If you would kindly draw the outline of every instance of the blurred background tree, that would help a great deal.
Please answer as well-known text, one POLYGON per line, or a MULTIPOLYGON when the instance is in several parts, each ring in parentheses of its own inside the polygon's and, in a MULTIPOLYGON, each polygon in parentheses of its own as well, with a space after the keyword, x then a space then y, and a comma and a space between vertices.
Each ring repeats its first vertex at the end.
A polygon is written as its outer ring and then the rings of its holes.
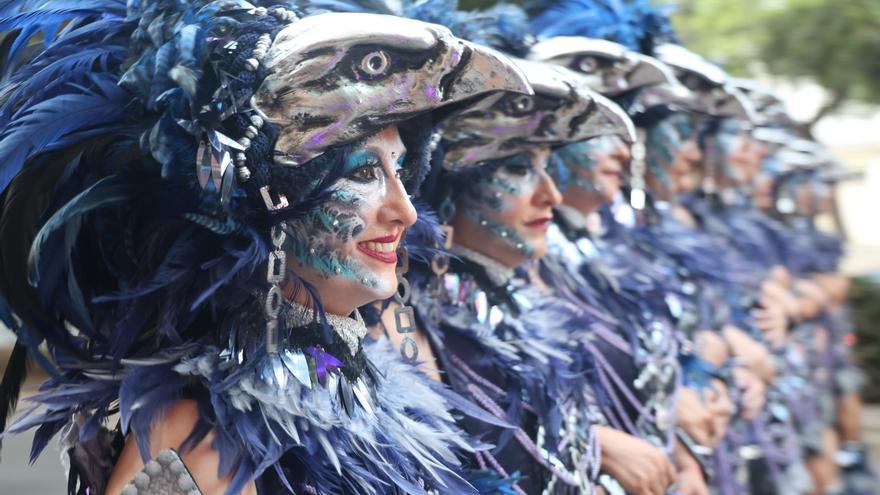
MULTIPOLYGON (((825 116, 837 110, 848 100, 880 105, 880 0, 653 0, 658 5, 668 5, 674 8, 672 20, 685 46, 723 66, 735 76, 767 76, 795 81, 809 81, 817 83, 827 91, 826 99, 814 114, 802 124, 801 131, 805 136, 811 136, 813 126, 825 116)), ((500 2, 496 0, 460 0, 461 7, 467 9, 483 9, 500 2)), ((510 0, 510 3, 527 4, 529 0, 510 0)), ((610 3, 628 0, 605 0, 610 3)))
POLYGON ((863 392, 864 399, 869 402, 880 402, 880 383, 877 379, 880 374, 880 332, 877 331, 880 320, 880 305, 877 304, 880 299, 880 278, 876 277, 858 277, 853 279, 849 297, 849 301, 852 307, 852 322, 854 329, 855 340, 853 349, 855 357, 861 366, 867 378, 863 392))
POLYGON ((720 64, 735 74, 745 76, 767 75, 795 80, 804 79, 817 83, 827 91, 826 99, 811 118, 804 122, 801 131, 809 136, 813 126, 822 118, 838 109, 849 100, 880 105, 880 3, 876 0, 739 0, 735 2, 724 0, 662 0, 662 3, 677 6, 673 21, 686 46, 720 64))

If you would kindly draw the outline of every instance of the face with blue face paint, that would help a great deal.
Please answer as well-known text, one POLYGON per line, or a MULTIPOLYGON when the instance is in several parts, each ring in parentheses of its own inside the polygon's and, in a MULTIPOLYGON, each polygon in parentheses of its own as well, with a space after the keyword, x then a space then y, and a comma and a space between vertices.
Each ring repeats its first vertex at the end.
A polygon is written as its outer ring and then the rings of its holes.
POLYGON ((646 175, 645 179, 648 188, 654 197, 661 200, 668 201, 679 195, 692 191, 698 184, 698 168, 703 156, 697 141, 697 135, 689 115, 684 113, 674 113, 646 130, 646 175))
POLYGON ((555 166, 553 170, 555 179, 563 191, 563 203, 586 214, 613 200, 621 188, 623 172, 631 157, 629 147, 619 136, 602 136, 588 141, 567 145, 554 151, 555 166))
POLYGON ((343 175, 332 187, 328 198, 304 216, 287 222, 288 240, 285 247, 292 259, 294 271, 304 280, 315 287, 326 310, 331 313, 347 315, 357 307, 393 295, 397 285, 395 270, 397 259, 396 251, 404 230, 416 222, 416 212, 401 181, 402 165, 406 151, 396 127, 389 127, 357 145, 343 157, 343 175))
POLYGON ((561 202, 561 196, 546 168, 550 152, 549 147, 539 147, 486 165, 489 172, 464 185, 467 189, 460 192, 456 205, 456 214, 451 223, 455 231, 455 241, 464 246, 484 254, 509 267, 517 267, 529 259, 538 259, 546 253, 546 233, 552 218, 552 209, 561 202))
POLYGON ((714 158, 715 182, 720 187, 733 187, 752 186, 755 182, 768 151, 766 147, 754 138, 733 119, 727 119, 719 125, 719 129, 715 134, 715 148, 714 158))

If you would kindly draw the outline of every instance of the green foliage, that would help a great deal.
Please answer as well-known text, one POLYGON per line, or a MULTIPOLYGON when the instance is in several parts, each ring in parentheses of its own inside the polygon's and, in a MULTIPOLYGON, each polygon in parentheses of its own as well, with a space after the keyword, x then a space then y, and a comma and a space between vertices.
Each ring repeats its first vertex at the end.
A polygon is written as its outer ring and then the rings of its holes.
POLYGON ((811 78, 833 93, 870 102, 880 102, 880 3, 875 0, 802 0, 790 3, 789 8, 770 15, 764 23, 767 34, 760 55, 771 73, 786 76, 811 78))
POLYGON ((678 6, 673 21, 686 46, 720 64, 733 74, 747 76, 765 73, 788 78, 806 78, 814 81, 828 90, 829 98, 805 127, 805 132, 818 120, 848 100, 854 99, 873 104, 880 103, 880 3, 876 0, 737 0, 656 0, 678 6))
POLYGON ((880 375, 880 281, 876 278, 866 278, 854 278, 850 293, 850 300, 856 343, 853 349, 857 361, 862 368, 867 378, 863 395, 865 401, 876 402, 880 401, 880 383, 877 379, 880 375))
POLYGON ((754 61, 758 59, 766 32, 760 26, 771 10, 767 5, 767 0, 740 0, 733 2, 726 0, 661 0, 657 2, 673 5, 675 9, 672 21, 685 46, 715 62, 721 64, 731 73, 743 76, 748 75, 755 70, 754 61))

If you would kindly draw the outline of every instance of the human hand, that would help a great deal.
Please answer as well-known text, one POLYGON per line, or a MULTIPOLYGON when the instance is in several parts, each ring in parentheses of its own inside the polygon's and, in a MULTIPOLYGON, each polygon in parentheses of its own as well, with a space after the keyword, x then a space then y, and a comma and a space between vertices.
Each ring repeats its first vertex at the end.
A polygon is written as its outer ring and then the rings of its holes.
POLYGON ((743 418, 749 420, 755 419, 763 408, 766 401, 766 386, 763 380, 747 368, 738 366, 731 371, 740 393, 740 403, 743 418))
POLYGON ((714 426, 714 434, 706 446, 714 448, 718 446, 724 437, 734 411, 734 407, 730 397, 727 385, 723 380, 713 378, 711 382, 711 386, 704 390, 703 395, 704 401, 713 418, 714 426))
POLYGON ((788 325, 789 319, 783 307, 779 305, 770 305, 752 311, 756 327, 761 330, 769 342, 776 346, 783 345, 788 334, 788 325))
POLYGON ((775 377, 776 369, 771 354, 764 344, 758 341, 742 330, 732 325, 726 325, 722 331, 725 339, 730 346, 733 354, 743 366, 747 367, 768 383, 775 377))
POLYGON ((702 472, 698 469, 686 469, 678 472, 676 478, 676 492, 681 495, 709 495, 708 488, 702 472))
POLYGON ((729 357, 729 349, 727 344, 721 336, 717 332, 710 330, 700 330, 695 333, 694 341, 696 345, 697 353, 702 359, 716 367, 722 367, 729 357))
POLYGON ((675 480, 676 474, 674 467, 668 458, 660 449, 641 439, 609 427, 601 426, 596 429, 600 446, 602 450, 602 470, 619 482, 628 493, 634 495, 664 495, 675 480))
POLYGON ((715 428, 716 426, 712 413, 704 403, 694 389, 687 387, 681 387, 679 390, 678 399, 676 403, 676 419, 677 423, 698 445, 709 446, 716 436, 715 428))
POLYGON ((708 489, 701 466, 689 451, 684 446, 679 439, 676 443, 674 449, 674 456, 676 464, 678 468, 676 479, 676 490, 677 494, 686 495, 708 495, 708 489))

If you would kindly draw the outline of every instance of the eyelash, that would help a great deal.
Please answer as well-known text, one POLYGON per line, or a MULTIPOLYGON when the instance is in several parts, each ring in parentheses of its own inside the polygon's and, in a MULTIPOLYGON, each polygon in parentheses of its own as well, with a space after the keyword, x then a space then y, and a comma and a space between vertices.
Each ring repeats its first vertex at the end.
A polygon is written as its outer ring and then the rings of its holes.
MULTIPOLYGON (((366 183, 378 179, 380 172, 376 172, 382 168, 382 164, 373 159, 368 159, 348 174, 347 178, 362 183, 366 183), (369 176, 364 176, 363 173, 369 170, 369 176)), ((410 178, 411 174, 410 170, 404 167, 396 169, 394 176, 404 182, 410 178)))
POLYGON ((379 175, 378 171, 381 167, 380 163, 374 160, 367 160, 349 173, 347 178, 362 183, 366 183, 378 179, 379 175), (365 176, 368 172, 369 175, 365 176))
POLYGON ((530 171, 528 167, 521 165, 510 165, 505 167, 505 170, 508 174, 523 177, 529 174, 530 171))

